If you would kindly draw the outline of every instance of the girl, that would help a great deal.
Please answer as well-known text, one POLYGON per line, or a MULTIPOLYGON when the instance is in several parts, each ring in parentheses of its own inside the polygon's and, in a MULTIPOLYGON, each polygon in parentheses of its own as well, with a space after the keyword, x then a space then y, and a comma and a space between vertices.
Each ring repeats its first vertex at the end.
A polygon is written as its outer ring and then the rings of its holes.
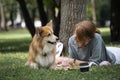
MULTIPOLYGON (((116 64, 120 64, 120 53, 116 53, 119 51, 113 53, 113 52, 110 51, 111 48, 106 49, 105 44, 100 34, 99 35, 99 31, 96 28, 95 24, 88 20, 85 20, 75 25, 76 29, 75 30, 74 35, 69 38, 69 42, 68 43, 69 47, 68 51, 69 49, 68 54, 69 52, 69 58, 73 58, 75 59, 74 62, 77 58, 77 63, 79 63, 79 60, 85 61, 89 62, 90 67, 92 65, 98 65, 102 66, 100 65, 116 64)), ((116 48, 113 50, 119 50, 120 52, 120 48, 116 49, 116 48)))

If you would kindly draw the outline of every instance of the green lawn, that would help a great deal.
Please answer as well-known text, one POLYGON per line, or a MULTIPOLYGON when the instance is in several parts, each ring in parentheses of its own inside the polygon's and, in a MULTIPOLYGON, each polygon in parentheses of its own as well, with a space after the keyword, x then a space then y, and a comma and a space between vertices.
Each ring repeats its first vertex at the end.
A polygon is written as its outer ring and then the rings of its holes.
MULTIPOLYGON (((84 73, 79 71, 79 69, 75 70, 67 70, 69 71, 61 70, 51 70, 42 68, 38 70, 32 69, 28 67, 24 66, 24 65, 27 60, 27 56, 29 44, 30 43, 32 38, 31 37, 29 33, 26 29, 17 29, 19 30, 14 29, 6 32, 0 32, 0 80, 120 80, 120 65, 113 65, 105 67, 94 67, 90 68, 90 71, 84 73)), ((120 45, 116 44, 114 44, 110 43, 110 39, 109 34, 110 36, 109 29, 107 28, 100 28, 103 38, 105 41, 107 46, 116 46, 120 47, 120 45)))
POLYGON ((99 28, 101 32, 101 36, 102 35, 104 42, 105 40, 106 46, 109 46, 120 47, 120 42, 116 42, 112 43, 110 41, 110 28, 109 27, 105 27, 103 28, 99 28))

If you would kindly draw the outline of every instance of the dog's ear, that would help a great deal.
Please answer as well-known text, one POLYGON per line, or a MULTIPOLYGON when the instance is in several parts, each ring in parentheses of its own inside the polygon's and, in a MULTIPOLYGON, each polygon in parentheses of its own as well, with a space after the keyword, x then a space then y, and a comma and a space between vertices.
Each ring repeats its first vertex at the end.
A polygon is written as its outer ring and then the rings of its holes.
POLYGON ((52 23, 54 22, 51 20, 45 25, 48 26, 52 27, 54 25, 52 23))
POLYGON ((35 31, 36 35, 40 37, 42 33, 42 28, 41 27, 37 27, 36 29, 36 33, 35 31))

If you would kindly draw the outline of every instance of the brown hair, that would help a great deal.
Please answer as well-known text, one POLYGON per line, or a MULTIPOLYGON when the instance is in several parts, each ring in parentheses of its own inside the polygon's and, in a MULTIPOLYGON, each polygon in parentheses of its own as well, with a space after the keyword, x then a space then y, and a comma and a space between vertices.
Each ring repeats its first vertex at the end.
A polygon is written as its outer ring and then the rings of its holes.
POLYGON ((94 37, 94 33, 97 31, 99 34, 100 32, 98 29, 97 30, 95 25, 92 21, 86 20, 83 21, 75 25, 76 29, 75 30, 75 39, 76 43, 81 44, 80 47, 85 47, 87 45, 88 41, 92 39, 94 37))

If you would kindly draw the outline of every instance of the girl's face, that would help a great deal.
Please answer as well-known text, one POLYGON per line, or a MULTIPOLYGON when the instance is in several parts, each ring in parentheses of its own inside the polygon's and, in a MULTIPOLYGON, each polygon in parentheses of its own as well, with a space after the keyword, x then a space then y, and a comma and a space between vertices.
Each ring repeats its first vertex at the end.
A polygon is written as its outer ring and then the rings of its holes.
POLYGON ((83 21, 75 25, 75 43, 79 45, 79 47, 85 47, 87 44, 88 46, 88 44, 94 36, 94 34, 96 30, 96 26, 90 21, 83 21))
POLYGON ((85 38, 84 36, 84 38, 80 40, 76 37, 78 36, 75 36, 75 42, 79 47, 83 48, 87 46, 91 40, 90 38, 85 38))

